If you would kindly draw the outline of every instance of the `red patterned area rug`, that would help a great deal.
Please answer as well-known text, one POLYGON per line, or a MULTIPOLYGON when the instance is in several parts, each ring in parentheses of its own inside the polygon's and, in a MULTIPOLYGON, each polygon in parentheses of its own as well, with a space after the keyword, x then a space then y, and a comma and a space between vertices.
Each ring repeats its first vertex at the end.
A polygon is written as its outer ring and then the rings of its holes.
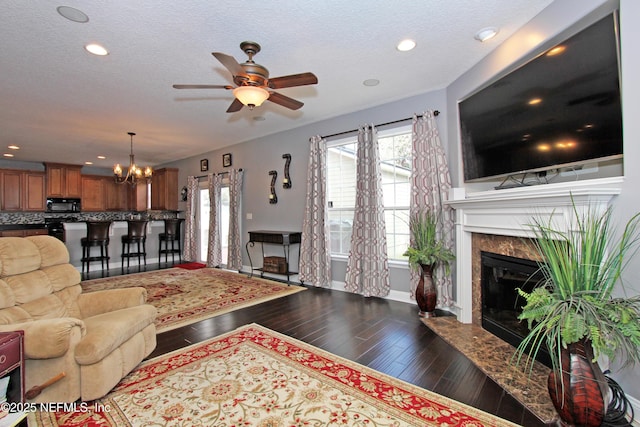
POLYGON ((83 292, 89 292, 106 289, 140 286, 147 290, 147 301, 158 309, 156 321, 157 333, 163 332, 242 308, 295 293, 306 288, 294 285, 289 286, 278 282, 256 278, 249 278, 243 274, 210 268, 191 270, 172 268, 170 269, 97 279, 82 282, 83 292))
POLYGON ((174 267, 179 268, 181 268, 191 270, 199 269, 207 267, 206 266, 206 264, 197 262, 189 262, 185 263, 174 265, 174 267))
POLYGON ((509 422, 458 402, 409 384, 253 323, 223 335, 153 359, 142 364, 119 383, 109 395, 89 405, 87 409, 80 407, 74 412, 37 412, 29 414, 29 425, 45 427, 114 426, 315 426, 464 426, 469 427, 492 426, 516 426, 509 422))

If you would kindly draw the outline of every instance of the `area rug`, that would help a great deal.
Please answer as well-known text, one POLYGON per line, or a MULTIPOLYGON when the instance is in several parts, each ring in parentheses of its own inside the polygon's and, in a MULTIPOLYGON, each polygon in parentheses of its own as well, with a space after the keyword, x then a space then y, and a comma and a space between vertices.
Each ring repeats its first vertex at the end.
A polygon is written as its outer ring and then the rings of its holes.
POLYGON ((289 286, 278 282, 257 278, 249 278, 245 275, 218 269, 208 268, 193 270, 172 268, 168 269, 92 280, 82 282, 83 292, 89 292, 106 289, 140 286, 147 289, 147 302, 158 308, 158 315, 155 322, 158 333, 174 329, 235 310, 295 293, 306 288, 294 285, 289 286))
POLYGON ((187 269, 188 270, 192 270, 204 268, 206 267, 206 264, 197 262, 189 262, 185 263, 174 265, 174 267, 179 268, 187 269))
POLYGON ((122 380, 109 395, 85 408, 70 412, 37 412, 29 414, 29 425, 46 427, 109 426, 315 426, 464 426, 471 427, 516 425, 487 413, 391 377, 253 323, 204 342, 147 361, 122 380))

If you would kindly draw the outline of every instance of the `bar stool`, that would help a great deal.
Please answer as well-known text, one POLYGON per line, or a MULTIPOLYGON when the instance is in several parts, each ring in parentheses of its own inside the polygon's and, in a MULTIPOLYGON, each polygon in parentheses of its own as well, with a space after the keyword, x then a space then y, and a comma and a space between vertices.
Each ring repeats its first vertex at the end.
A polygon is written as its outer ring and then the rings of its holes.
POLYGON ((144 220, 127 220, 128 230, 126 235, 121 236, 122 249, 121 258, 121 268, 124 269, 124 259, 127 258, 127 268, 129 268, 131 257, 138 257, 138 268, 141 264, 141 257, 143 258, 145 267, 146 265, 146 238, 148 221, 144 220), (137 244, 137 250, 134 252, 131 251, 131 244, 137 244))
POLYGON ((85 263, 87 274, 89 273, 90 266, 90 262, 95 261, 100 261, 103 272, 104 270, 106 261, 106 268, 109 272, 109 261, 108 248, 110 240, 109 237, 109 232, 111 221, 87 221, 87 236, 81 239, 82 253, 81 263, 82 261, 82 273, 84 273, 85 263), (91 247, 100 247, 100 256, 91 256, 91 247))
POLYGON ((164 219, 164 233, 159 233, 159 251, 158 262, 161 262, 161 254, 165 253, 165 263, 168 263, 168 254, 172 254, 172 261, 173 263, 176 252, 179 257, 179 262, 181 262, 181 253, 180 230, 183 219, 164 219), (164 241, 164 250, 162 247, 164 241), (175 247, 177 242, 177 248, 175 247), (169 249, 169 243, 171 247, 169 249))

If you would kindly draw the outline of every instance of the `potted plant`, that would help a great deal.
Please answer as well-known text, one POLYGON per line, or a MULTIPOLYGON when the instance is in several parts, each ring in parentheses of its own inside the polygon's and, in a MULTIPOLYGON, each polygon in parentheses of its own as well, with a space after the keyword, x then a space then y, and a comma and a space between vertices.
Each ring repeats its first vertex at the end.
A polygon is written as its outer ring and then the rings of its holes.
POLYGON ((415 293, 420 317, 434 317, 437 300, 437 291, 434 279, 434 269, 440 265, 444 266, 447 275, 450 270, 450 262, 455 259, 455 255, 439 238, 437 228, 439 221, 439 216, 434 211, 427 210, 414 213, 409 219, 410 239, 410 245, 404 253, 411 267, 416 269, 420 274, 420 279, 415 293))
POLYGON ((639 239, 638 228, 640 213, 633 216, 618 234, 612 225, 612 212, 610 208, 601 213, 588 209, 581 215, 574 204, 575 230, 567 232, 559 231, 549 222, 534 220, 531 226, 535 234, 535 246, 542 260, 539 264, 544 278, 531 292, 518 291, 526 301, 519 318, 528 322, 530 332, 518 347, 515 356, 518 364, 523 360, 530 365, 542 346, 546 346, 551 357, 552 369, 548 379, 548 389, 556 410, 565 422, 572 425, 600 425, 606 413, 609 391, 607 381, 597 363, 598 356, 605 355, 612 360, 619 357, 622 367, 632 365, 640 360, 640 295, 620 297, 614 296, 614 289, 620 282, 621 273, 638 248, 639 239))

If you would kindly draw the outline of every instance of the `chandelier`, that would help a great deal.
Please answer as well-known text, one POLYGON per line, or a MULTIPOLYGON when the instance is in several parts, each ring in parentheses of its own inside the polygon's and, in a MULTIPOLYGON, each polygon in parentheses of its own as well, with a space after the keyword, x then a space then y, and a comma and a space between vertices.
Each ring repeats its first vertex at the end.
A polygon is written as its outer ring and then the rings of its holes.
POLYGON ((114 177, 117 184, 121 184, 128 183, 132 185, 136 184, 140 180, 144 178, 148 183, 151 179, 153 172, 152 168, 149 166, 144 167, 144 169, 136 165, 135 162, 133 150, 133 136, 137 134, 133 132, 127 132, 130 137, 130 141, 131 151, 129 157, 130 163, 126 175, 123 177, 123 170, 121 164, 115 164, 113 168, 114 177))

